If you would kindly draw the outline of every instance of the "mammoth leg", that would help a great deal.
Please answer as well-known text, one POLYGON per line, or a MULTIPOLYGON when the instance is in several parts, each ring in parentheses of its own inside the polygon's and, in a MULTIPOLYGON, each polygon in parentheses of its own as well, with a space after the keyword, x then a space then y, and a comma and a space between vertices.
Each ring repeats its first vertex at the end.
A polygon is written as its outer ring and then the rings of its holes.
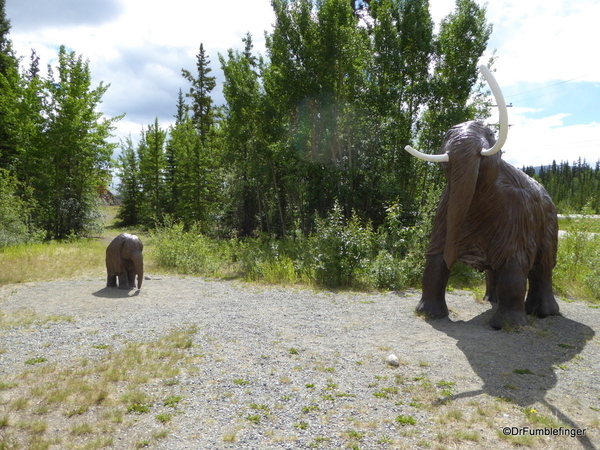
POLYGON ((108 275, 107 278, 107 287, 113 287, 117 286, 117 279, 116 275, 108 275))
POLYGON ((496 304, 498 300, 497 299, 496 287, 495 276, 495 272, 492 270, 486 270, 486 291, 484 296, 484 300, 486 300, 493 304, 496 304))
POLYGON ((130 288, 134 288, 136 287, 135 282, 135 278, 136 274, 135 269, 132 269, 127 272, 129 282, 128 287, 130 288))
POLYGON ((516 260, 516 258, 510 259, 499 269, 495 272, 496 291, 498 302, 498 308, 494 315, 490 321, 490 325, 495 329, 500 329, 505 326, 510 327, 520 327, 528 325, 528 321, 524 302, 527 285, 527 281, 526 272, 516 260))
POLYGON ((422 281, 422 297, 416 309, 417 313, 427 315, 429 318, 436 319, 447 317, 449 313, 445 299, 445 292, 450 272, 445 262, 442 254, 440 254, 426 257, 426 264, 422 281))
POLYGON ((129 289, 129 285, 128 274, 127 272, 122 272, 122 273, 118 275, 119 281, 119 289, 129 289))
POLYGON ((528 276, 529 282, 529 290, 525 304, 525 308, 528 314, 535 315, 542 318, 552 315, 559 315, 559 307, 552 292, 552 270, 536 262, 533 267, 528 276))

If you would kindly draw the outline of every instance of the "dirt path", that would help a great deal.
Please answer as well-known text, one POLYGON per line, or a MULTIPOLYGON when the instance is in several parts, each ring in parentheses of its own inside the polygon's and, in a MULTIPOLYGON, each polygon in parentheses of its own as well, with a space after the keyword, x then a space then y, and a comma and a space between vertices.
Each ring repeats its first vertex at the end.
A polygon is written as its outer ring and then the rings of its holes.
MULTIPOLYGON (((534 321, 527 330, 516 332, 493 331, 487 323, 492 314, 489 305, 475 301, 469 292, 448 293, 451 319, 429 322, 413 315, 420 293, 336 293, 297 288, 268 287, 190 277, 166 277, 145 281, 141 291, 126 292, 103 288, 104 279, 61 281, 10 286, 0 289, 0 381, 15 387, 0 390, 0 418, 7 417, 10 425, 0 429, 0 444, 4 432, 15 440, 29 439, 18 421, 30 413, 10 406, 30 387, 19 379, 28 368, 25 361, 43 357, 45 365, 78 366, 83 361, 101 361, 135 343, 153 342, 177 328, 195 326, 194 343, 174 385, 151 379, 143 385, 147 394, 155 396, 154 409, 146 416, 125 415, 126 420, 72 439, 74 448, 83 448, 91 439, 109 435, 106 448, 137 448, 142 442, 153 448, 177 449, 192 448, 382 448, 600 448, 600 311, 580 302, 559 302, 563 316, 534 321), (585 436, 502 437, 503 427, 538 429, 585 428, 585 436), (184 399, 167 423, 159 423, 159 399, 168 395, 184 399), (398 355, 400 367, 391 367, 383 362, 390 353, 398 355)), ((49 425, 43 435, 51 438, 109 407, 118 408, 118 397, 128 386, 107 387, 107 400, 84 413, 68 418, 50 408, 43 416, 49 425)))

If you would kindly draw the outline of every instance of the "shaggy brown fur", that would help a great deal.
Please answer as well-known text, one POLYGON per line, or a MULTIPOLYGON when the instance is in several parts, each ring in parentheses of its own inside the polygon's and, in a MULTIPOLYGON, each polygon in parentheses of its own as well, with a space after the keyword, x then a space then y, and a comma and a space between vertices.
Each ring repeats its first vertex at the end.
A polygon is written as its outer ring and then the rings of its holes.
POLYGON ((480 122, 468 122, 453 127, 446 135, 441 150, 449 156, 449 163, 443 163, 447 181, 435 218, 430 243, 426 254, 427 264, 423 280, 423 297, 417 309, 433 317, 444 317, 448 312, 443 296, 449 271, 457 260, 478 269, 487 271, 488 279, 486 296, 492 301, 499 301, 499 310, 490 325, 498 329, 506 322, 515 325, 525 325, 527 321, 523 305, 527 277, 530 282, 530 291, 525 305, 527 312, 543 316, 559 313, 551 288, 551 273, 556 263, 558 227, 555 208, 548 194, 539 183, 501 159, 500 152, 492 156, 481 156, 482 149, 489 148, 495 143, 493 132, 480 122), (442 258, 445 266, 445 271, 440 267, 442 258))

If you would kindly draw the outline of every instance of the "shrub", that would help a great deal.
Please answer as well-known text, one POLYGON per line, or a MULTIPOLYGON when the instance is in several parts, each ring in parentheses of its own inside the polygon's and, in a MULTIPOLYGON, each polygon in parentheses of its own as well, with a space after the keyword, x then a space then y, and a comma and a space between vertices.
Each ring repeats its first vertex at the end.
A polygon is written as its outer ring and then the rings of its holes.
POLYGON ((155 256, 157 264, 162 267, 175 270, 181 273, 190 274, 199 274, 207 276, 229 276, 233 259, 230 246, 236 243, 211 239, 199 232, 199 227, 194 225, 186 230, 181 222, 175 222, 167 216, 162 224, 149 233, 155 248, 155 256))
POLYGON ((355 216, 346 222, 340 204, 336 202, 330 214, 324 219, 318 219, 315 233, 310 238, 315 256, 315 271, 316 281, 320 284, 331 287, 350 286, 358 284, 365 284, 365 280, 371 261, 375 255, 375 236, 370 225, 365 226, 361 225, 360 220, 355 216))
POLYGON ((17 194, 19 187, 17 180, 13 177, 5 169, 0 169, 0 219, 0 248, 21 243, 35 241, 41 241, 43 234, 30 226, 29 216, 33 205, 29 205, 21 198, 17 194))

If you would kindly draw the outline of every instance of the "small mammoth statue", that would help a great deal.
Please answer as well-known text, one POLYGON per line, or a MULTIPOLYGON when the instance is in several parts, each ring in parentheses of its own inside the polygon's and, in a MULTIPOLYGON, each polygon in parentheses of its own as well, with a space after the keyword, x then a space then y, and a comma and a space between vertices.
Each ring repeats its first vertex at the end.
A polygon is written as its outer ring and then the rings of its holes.
POLYGON ((501 91, 487 67, 481 65, 480 69, 491 88, 499 108, 500 120, 499 138, 497 142, 491 129, 476 120, 453 126, 446 134, 442 146, 442 155, 426 155, 408 146, 406 150, 419 158, 443 164, 447 182, 436 213, 429 245, 426 254, 426 264, 422 281, 422 296, 416 311, 435 319, 449 316, 445 292, 451 268, 458 260, 486 273, 486 298, 498 306, 489 324, 494 328, 527 326, 527 313, 542 317, 559 314, 559 307, 552 292, 552 271, 556 263, 558 230, 556 210, 548 194, 540 184, 502 159, 500 150, 506 139, 508 127, 507 110, 501 91))
POLYGON ((141 289, 144 274, 143 265, 143 254, 142 256, 143 245, 140 239, 135 235, 124 233, 116 237, 109 245, 106 250, 107 287, 116 287, 118 277, 118 287, 122 289, 131 289, 136 287, 135 280, 137 274, 137 288, 141 289))

